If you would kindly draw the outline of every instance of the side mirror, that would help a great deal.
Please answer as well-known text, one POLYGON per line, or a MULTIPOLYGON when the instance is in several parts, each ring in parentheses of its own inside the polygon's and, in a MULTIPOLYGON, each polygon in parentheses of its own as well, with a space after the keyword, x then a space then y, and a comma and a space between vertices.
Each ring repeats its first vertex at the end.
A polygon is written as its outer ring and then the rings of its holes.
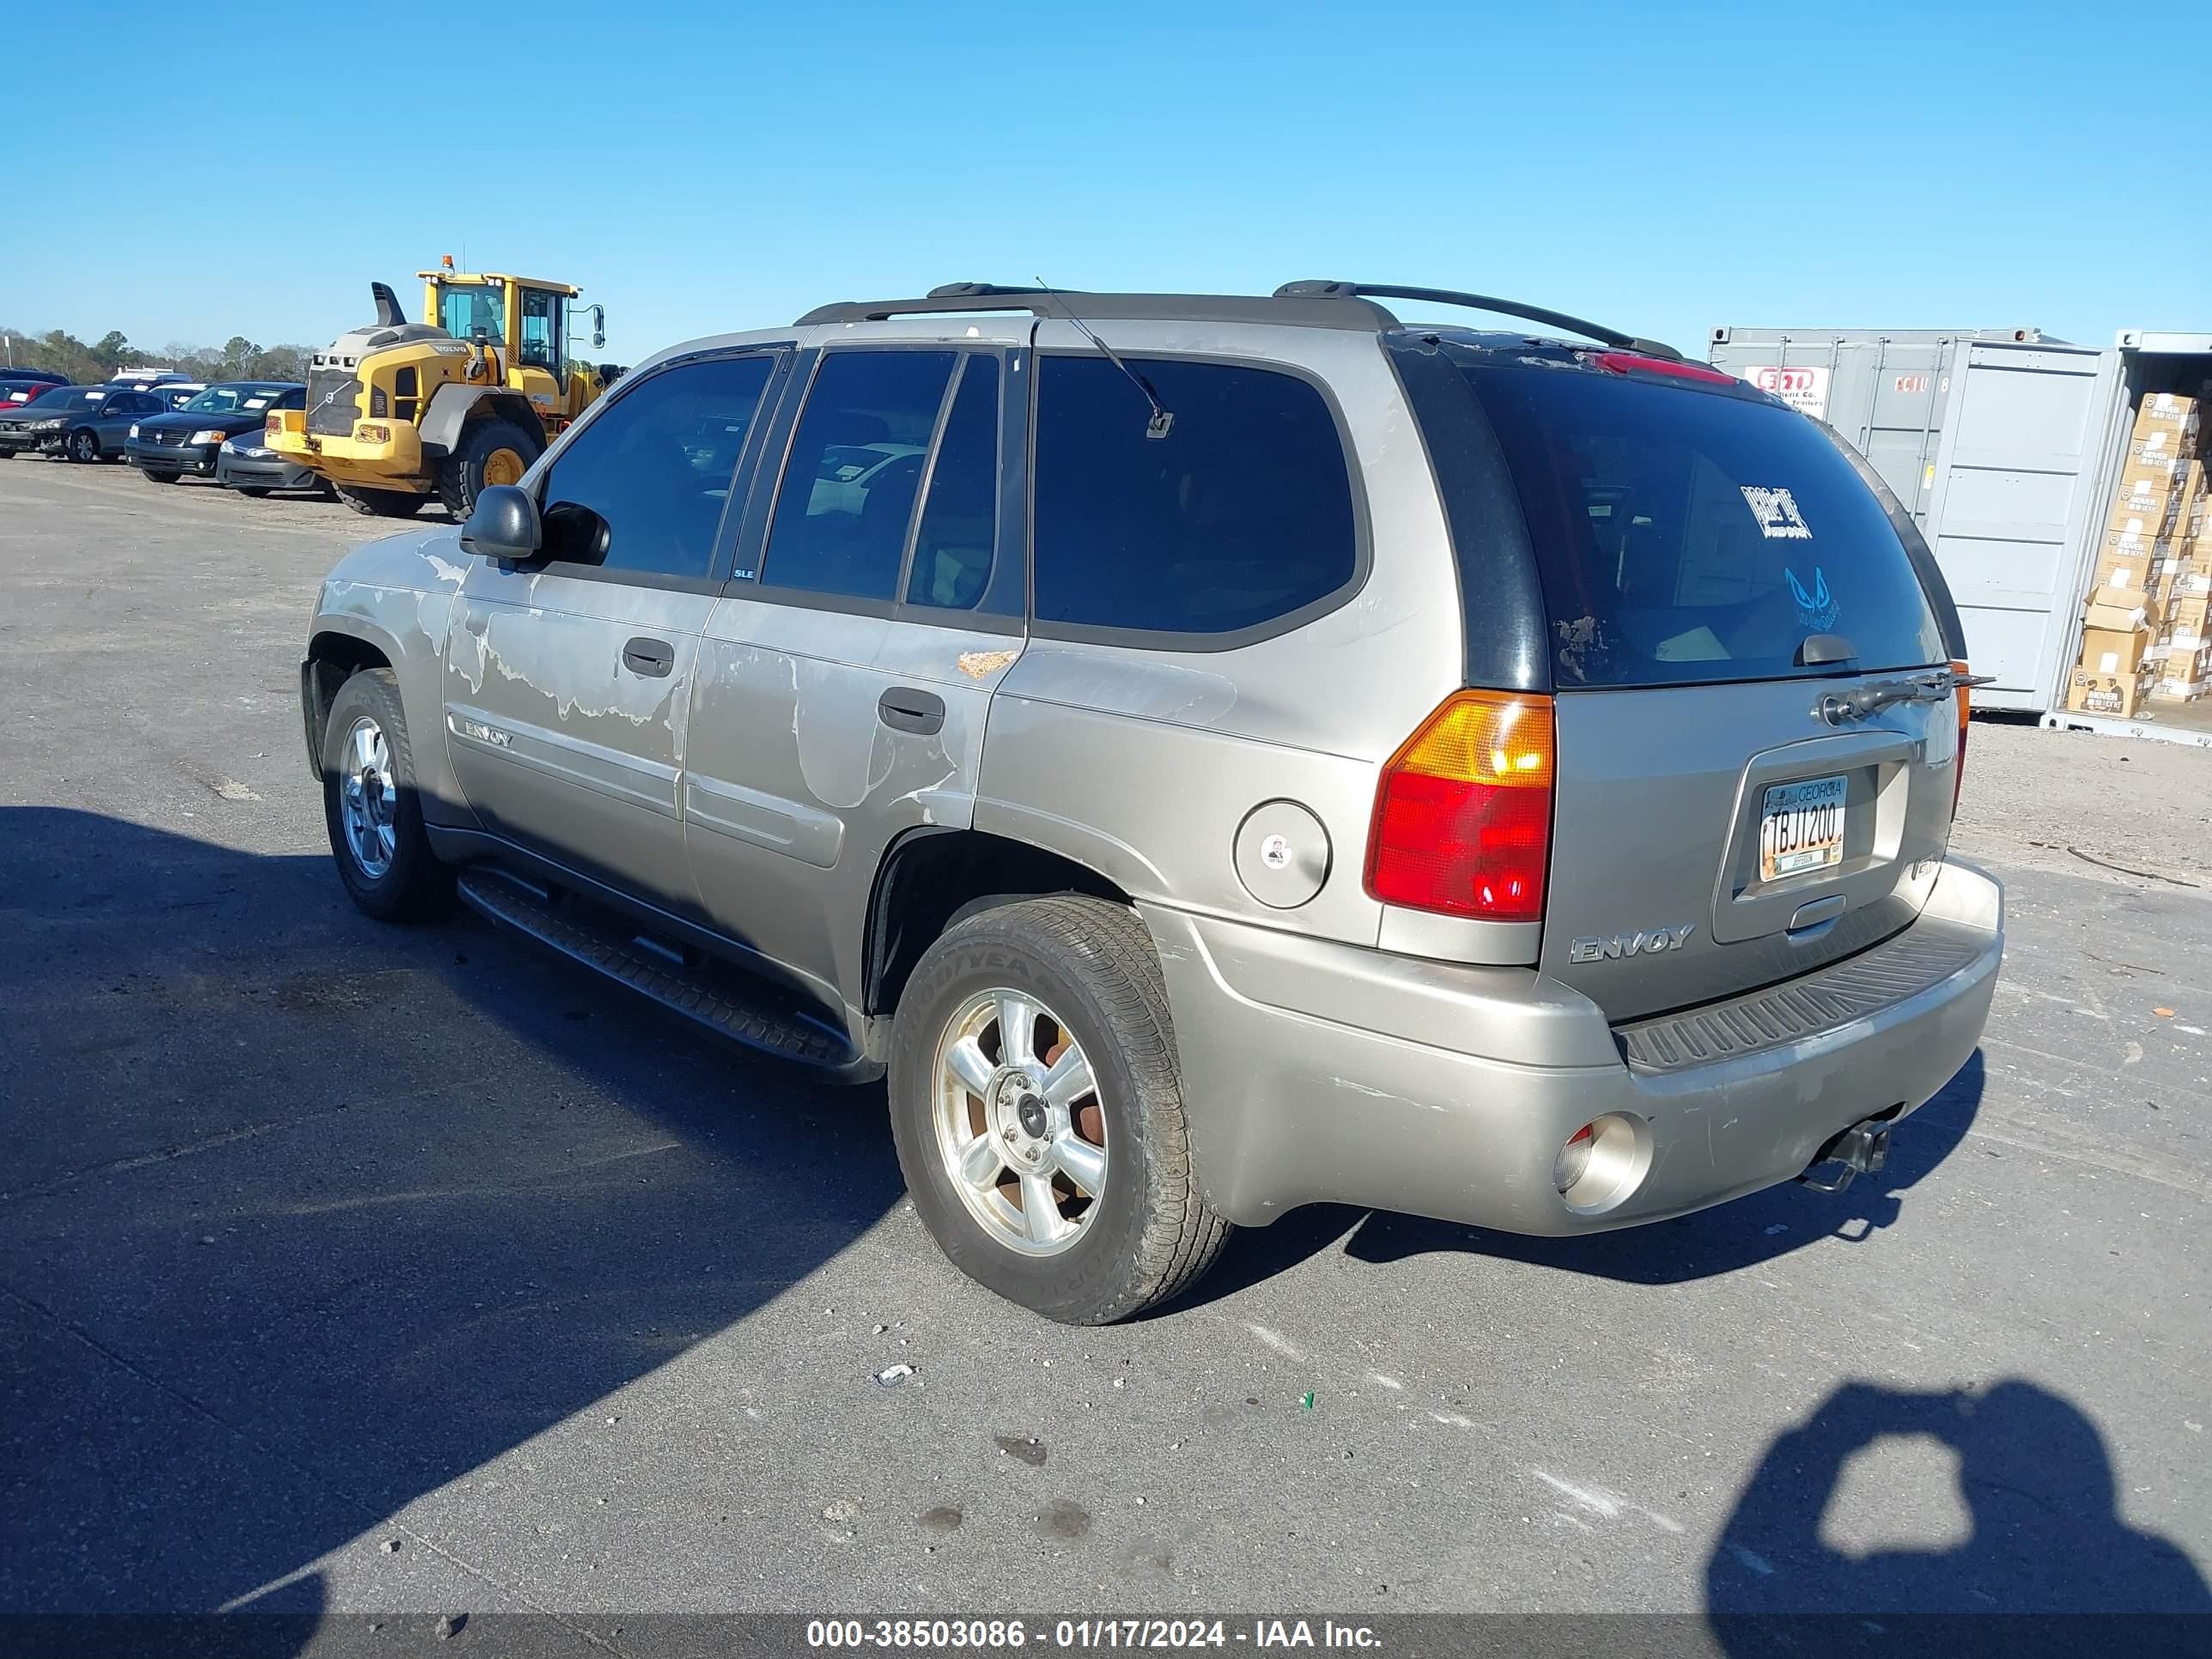
POLYGON ((460 536, 461 548, 499 562, 520 563, 531 562, 538 557, 544 536, 536 502, 528 493, 514 486, 495 485, 485 488, 477 497, 460 536))

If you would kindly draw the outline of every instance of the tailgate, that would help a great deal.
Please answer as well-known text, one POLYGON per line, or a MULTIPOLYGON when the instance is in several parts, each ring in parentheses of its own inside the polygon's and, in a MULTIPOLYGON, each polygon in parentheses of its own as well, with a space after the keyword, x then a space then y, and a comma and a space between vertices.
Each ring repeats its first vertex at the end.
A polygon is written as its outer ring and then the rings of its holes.
POLYGON ((1882 939, 1913 920, 1925 902, 1948 841, 1957 737, 1953 699, 1901 702, 1838 730, 1820 718, 1821 698, 1850 691, 1855 682, 1834 679, 1559 695, 1555 822, 1541 967, 1595 1000, 1616 1021, 1697 1004, 1791 978, 1882 939))

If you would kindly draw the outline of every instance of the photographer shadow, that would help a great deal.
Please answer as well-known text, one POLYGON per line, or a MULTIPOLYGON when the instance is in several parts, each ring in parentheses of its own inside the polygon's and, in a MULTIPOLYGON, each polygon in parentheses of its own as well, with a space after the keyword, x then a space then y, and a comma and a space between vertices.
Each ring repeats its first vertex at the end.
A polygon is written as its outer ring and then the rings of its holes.
MULTIPOLYGON (((2143 1618, 2146 1650, 2172 1651, 2172 1638, 2212 1639, 2212 1621, 2174 1617, 2212 1613, 2212 1592, 2186 1553, 2160 1535, 2131 1527, 2118 1512, 2112 1462, 2100 1429, 2074 1404, 2039 1384, 2012 1377, 1978 1390, 1911 1392, 1857 1381, 1839 1388, 1800 1426, 1779 1435, 1745 1487, 1706 1564, 1706 1607, 1714 1633, 1729 1654, 1776 1653, 1825 1632, 1821 1651, 1880 1639, 1888 1653, 1916 1637, 1940 1649, 1982 1651, 1996 1632, 1988 1616, 2002 1613, 2008 1654, 2085 1640, 2084 1652, 2119 1638, 2114 1614, 2143 1618), (1948 1548, 1878 1544, 1858 1552, 1825 1536, 1824 1522, 1855 1457, 1895 1439, 1943 1449, 1956 1459, 1956 1489, 1967 1533, 1948 1548), (2096 1617, 2096 1632, 2069 1621, 2096 1617), (1882 1625, 1885 1615, 1911 1615, 1899 1624, 1882 1625), (1974 1615, 1972 1626, 1941 1615, 1974 1615)), ((1933 1518, 1902 1494, 1863 1493, 1908 1524, 1933 1518)))

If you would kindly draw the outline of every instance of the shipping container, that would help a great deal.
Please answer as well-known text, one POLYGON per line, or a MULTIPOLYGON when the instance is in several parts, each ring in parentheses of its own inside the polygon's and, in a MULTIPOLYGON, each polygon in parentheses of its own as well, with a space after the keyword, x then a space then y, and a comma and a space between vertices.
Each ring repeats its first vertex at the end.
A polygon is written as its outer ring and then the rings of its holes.
MULTIPOLYGON (((1922 526, 1960 609, 1974 672, 1996 677, 1975 694, 1978 708, 2040 713, 2063 709, 2067 677, 2079 653, 2081 610, 2138 402, 2148 392, 2199 393, 2212 377, 2212 334, 2122 331, 2107 348, 2046 339, 2037 328, 1944 331, 1795 330, 1720 326, 1711 331, 1710 360, 1828 423, 1863 453, 1922 526)), ((2212 732, 2212 701, 2150 708, 2130 726, 2193 734, 2212 732)))

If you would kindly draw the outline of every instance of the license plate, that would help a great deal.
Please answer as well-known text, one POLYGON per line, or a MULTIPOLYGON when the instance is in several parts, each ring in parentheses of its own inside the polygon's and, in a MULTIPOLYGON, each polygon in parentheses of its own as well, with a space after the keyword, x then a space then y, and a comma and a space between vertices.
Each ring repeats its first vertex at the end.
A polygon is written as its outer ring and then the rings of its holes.
POLYGON ((1770 787, 1764 793, 1759 836, 1760 878, 1768 881, 1839 866, 1843 860, 1846 778, 1834 776, 1770 787))

